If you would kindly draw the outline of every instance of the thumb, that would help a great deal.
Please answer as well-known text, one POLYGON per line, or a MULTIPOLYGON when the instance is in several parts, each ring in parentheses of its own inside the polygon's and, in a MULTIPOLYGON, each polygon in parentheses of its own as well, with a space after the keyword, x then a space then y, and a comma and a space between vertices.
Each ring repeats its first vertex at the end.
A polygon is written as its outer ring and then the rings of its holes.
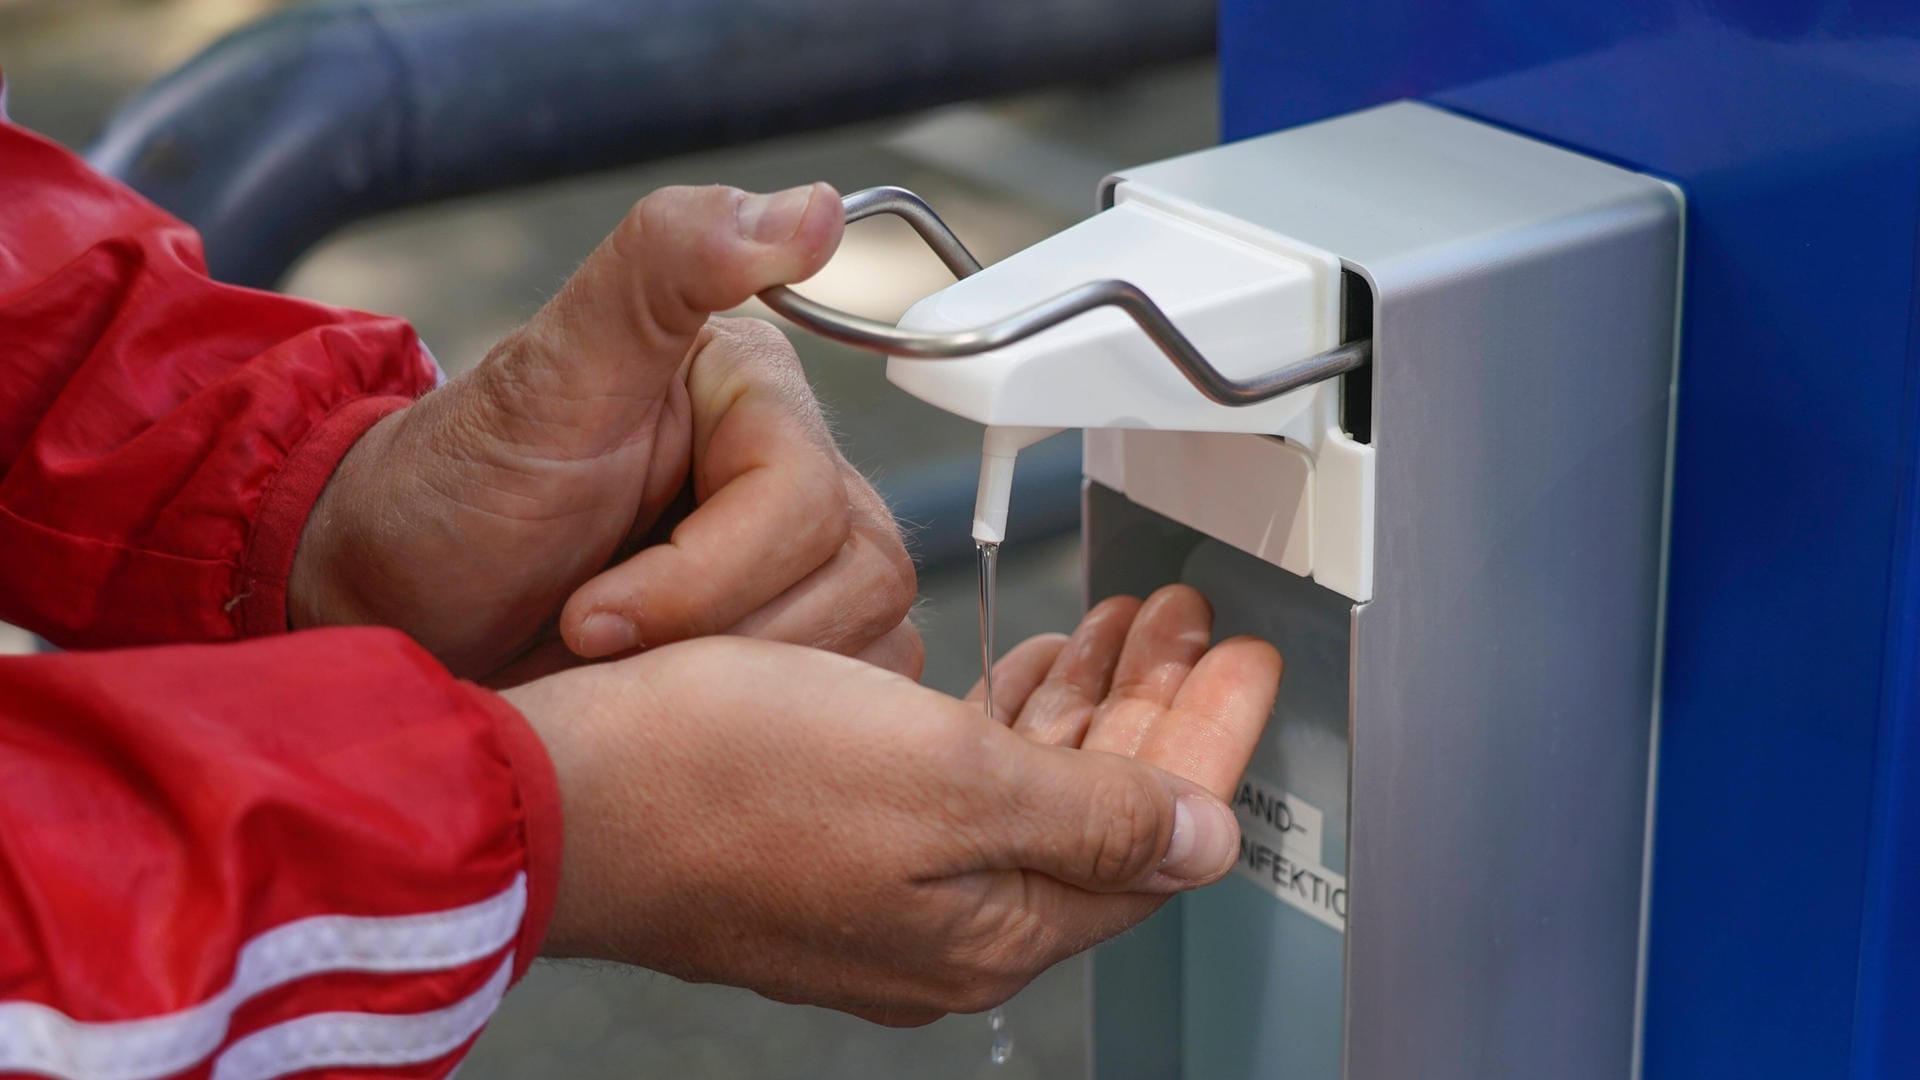
POLYGON ((535 407, 544 422, 562 424, 604 422, 609 401, 652 410, 679 372, 708 315, 737 306, 765 288, 804 280, 822 268, 837 247, 845 222, 839 197, 831 185, 814 184, 761 195, 723 186, 661 188, 642 198, 545 306, 483 364, 514 392, 520 408, 535 407), (578 405, 581 416, 547 416, 550 407, 578 405))
POLYGON ((1172 892, 1208 884, 1226 874, 1237 858, 1239 829, 1231 810, 1209 790, 1173 774, 1112 753, 1042 745, 1008 732, 1005 752, 1011 760, 994 772, 1010 786, 1000 803, 1005 810, 983 826, 997 832, 980 850, 1001 852, 994 867, 1034 869, 1079 888, 1097 892, 1172 892))

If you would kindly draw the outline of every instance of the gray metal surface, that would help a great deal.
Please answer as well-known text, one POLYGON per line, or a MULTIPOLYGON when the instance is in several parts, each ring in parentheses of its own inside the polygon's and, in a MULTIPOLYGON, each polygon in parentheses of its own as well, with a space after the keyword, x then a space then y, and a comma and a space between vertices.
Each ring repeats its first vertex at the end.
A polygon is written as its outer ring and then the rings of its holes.
MULTIPOLYGON (((1343 936, 1237 875, 1185 897, 1140 929, 1095 953, 1094 972, 1099 1076, 1226 1079, 1276 1074, 1290 1080, 1340 1080, 1342 1058, 1343 936)), ((1143 595, 1168 581, 1184 581, 1200 589, 1213 603, 1216 639, 1247 633, 1273 643, 1286 658, 1288 673, 1248 772, 1323 810, 1326 848, 1313 860, 1338 874, 1348 870, 1347 846, 1349 671, 1351 600, 1158 514, 1092 482, 1085 494, 1089 600, 1120 593, 1143 595)))
MULTIPOLYGON (((1136 170, 1128 176, 1337 253, 1374 291, 1373 435, 1378 454, 1375 600, 1353 610, 1346 1075, 1357 1080, 1621 1080, 1632 1072, 1681 209, 1665 184, 1421 105, 1400 103, 1136 170)), ((1290 1076, 1276 1060, 1246 1075, 1290 1076)))

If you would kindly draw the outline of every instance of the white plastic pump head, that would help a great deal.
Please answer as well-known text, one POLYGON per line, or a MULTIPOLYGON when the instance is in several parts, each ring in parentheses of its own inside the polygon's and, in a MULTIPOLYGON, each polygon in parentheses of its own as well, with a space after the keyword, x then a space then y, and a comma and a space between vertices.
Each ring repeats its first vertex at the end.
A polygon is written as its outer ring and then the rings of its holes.
MULTIPOLYGON (((950 331, 981 327, 1090 282, 1119 278, 1143 290, 1214 367, 1231 380, 1249 380, 1334 347, 1339 339, 1340 264, 1331 254, 1129 182, 1116 188, 1114 207, 920 301, 899 321, 903 330, 950 331)), ((1337 393, 1331 385, 1308 386, 1249 406, 1226 406, 1204 396, 1125 313, 1109 308, 1083 314, 1025 339, 970 358, 927 360, 889 357, 888 379, 923 400, 987 425, 972 534, 979 543, 999 543, 1005 538, 1017 451, 1064 428, 1116 428, 1268 434, 1315 446, 1336 421, 1337 393)))
MULTIPOLYGON (((1248 379, 1336 346, 1339 336, 1340 266, 1333 255, 1176 199, 1123 182, 1113 207, 920 301, 899 321, 903 329, 945 331, 981 326, 1088 282, 1115 278, 1131 282, 1149 295, 1211 363, 1229 378, 1248 379)), ((1135 428, 1298 435, 1318 425, 1312 387, 1247 406, 1225 406, 1203 396, 1123 311, 1102 308, 991 352, 960 360, 889 358, 888 379, 919 398, 994 428, 1135 428)))

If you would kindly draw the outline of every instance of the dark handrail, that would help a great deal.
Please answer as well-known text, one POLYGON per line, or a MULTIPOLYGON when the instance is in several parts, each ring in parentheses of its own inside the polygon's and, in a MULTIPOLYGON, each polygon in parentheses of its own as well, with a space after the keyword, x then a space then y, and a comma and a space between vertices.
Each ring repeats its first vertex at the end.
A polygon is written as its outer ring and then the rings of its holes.
POLYGON ((215 276, 245 285, 270 286, 304 250, 347 223, 400 207, 783 134, 892 115, 947 102, 1110 76, 1150 63, 1208 54, 1214 45, 1212 0, 363 0, 320 4, 277 14, 232 34, 142 93, 118 113, 88 155, 93 163, 200 229, 215 276))

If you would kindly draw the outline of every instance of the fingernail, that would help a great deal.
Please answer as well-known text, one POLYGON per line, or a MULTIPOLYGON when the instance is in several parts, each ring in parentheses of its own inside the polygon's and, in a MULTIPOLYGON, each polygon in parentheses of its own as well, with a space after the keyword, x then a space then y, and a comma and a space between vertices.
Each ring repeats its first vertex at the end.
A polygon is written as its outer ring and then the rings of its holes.
POLYGON ((637 629, 630 620, 610 612, 596 612, 588 616, 582 624, 579 634, 579 654, 591 658, 606 656, 630 649, 638 644, 637 629))
POLYGON ((1195 795, 1186 795, 1176 799, 1173 831, 1169 847, 1160 867, 1161 871, 1171 877, 1190 880, 1211 878, 1219 872, 1232 855, 1238 829, 1224 807, 1215 800, 1195 795))
POLYGON ((742 236, 757 243, 770 244, 780 243, 794 236, 814 195, 815 185, 806 185, 768 194, 752 195, 742 201, 737 208, 738 225, 742 236))

